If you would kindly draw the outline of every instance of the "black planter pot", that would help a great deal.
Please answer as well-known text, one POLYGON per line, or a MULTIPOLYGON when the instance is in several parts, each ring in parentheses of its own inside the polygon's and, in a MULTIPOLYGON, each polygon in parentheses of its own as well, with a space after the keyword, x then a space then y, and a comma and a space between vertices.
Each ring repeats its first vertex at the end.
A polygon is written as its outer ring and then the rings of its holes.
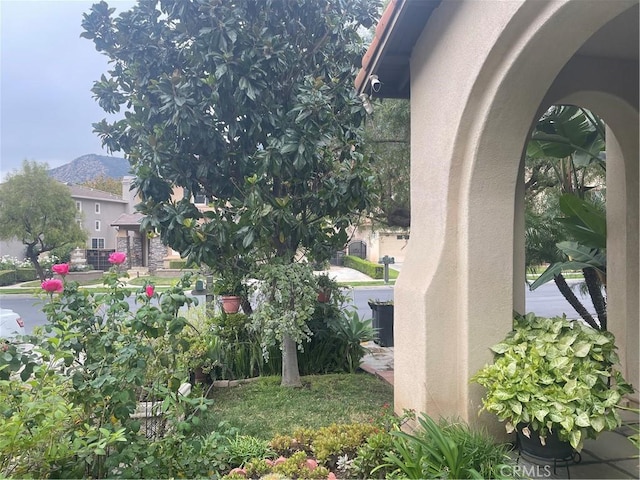
POLYGON ((372 318, 373 316, 372 326, 377 332, 377 338, 374 342, 383 347, 390 347, 394 346, 393 335, 394 307, 392 304, 369 302, 368 303, 372 311, 372 318))
POLYGON ((518 444, 520 451, 524 456, 542 460, 569 462, 573 461, 575 452, 569 441, 561 441, 555 432, 547 434, 544 445, 543 445, 537 432, 531 430, 530 437, 525 436, 521 431, 526 425, 519 425, 517 431, 518 444))

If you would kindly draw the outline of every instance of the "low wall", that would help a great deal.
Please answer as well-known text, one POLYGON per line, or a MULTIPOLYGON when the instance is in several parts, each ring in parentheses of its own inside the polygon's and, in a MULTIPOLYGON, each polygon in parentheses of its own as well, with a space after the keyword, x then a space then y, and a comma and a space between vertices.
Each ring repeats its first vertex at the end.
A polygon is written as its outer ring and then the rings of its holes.
MULTIPOLYGON (((74 272, 70 272, 66 275, 66 279, 79 282, 83 280, 86 281, 101 279, 104 273, 103 271, 99 270, 89 270, 91 271, 74 272)), ((58 275, 54 275, 54 278, 62 278, 58 275)))
POLYGON ((189 272, 196 273, 196 270, 180 269, 168 269, 170 268, 164 269, 158 269, 154 272, 154 276, 163 278, 182 277, 183 273, 189 272))

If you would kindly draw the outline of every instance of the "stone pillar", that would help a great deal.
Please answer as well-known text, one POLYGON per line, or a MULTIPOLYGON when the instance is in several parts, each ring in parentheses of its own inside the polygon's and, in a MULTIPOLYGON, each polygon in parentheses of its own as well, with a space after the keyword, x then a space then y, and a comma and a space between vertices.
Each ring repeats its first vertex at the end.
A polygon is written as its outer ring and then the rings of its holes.
POLYGON ((143 266, 143 238, 141 234, 136 232, 130 238, 130 258, 129 267, 132 268, 139 267, 143 266))
POLYGON ((129 239, 129 237, 125 235, 121 236, 122 235, 118 235, 116 242, 116 251, 126 253, 128 258, 130 256, 129 239))
POLYGON ((166 255, 167 251, 167 247, 163 244, 159 235, 156 235, 151 238, 149 242, 148 263, 148 268, 150 273, 153 273, 162 268, 164 263, 164 259, 166 255))

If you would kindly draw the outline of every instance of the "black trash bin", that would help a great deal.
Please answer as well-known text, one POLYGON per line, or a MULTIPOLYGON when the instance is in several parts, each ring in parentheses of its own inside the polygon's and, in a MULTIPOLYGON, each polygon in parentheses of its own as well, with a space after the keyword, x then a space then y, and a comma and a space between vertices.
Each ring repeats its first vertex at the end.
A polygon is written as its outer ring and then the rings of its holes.
POLYGON ((394 345, 393 340, 393 332, 394 310, 393 302, 375 302, 369 301, 368 303, 372 311, 372 326, 377 332, 377 338, 374 342, 383 347, 391 347, 394 345))

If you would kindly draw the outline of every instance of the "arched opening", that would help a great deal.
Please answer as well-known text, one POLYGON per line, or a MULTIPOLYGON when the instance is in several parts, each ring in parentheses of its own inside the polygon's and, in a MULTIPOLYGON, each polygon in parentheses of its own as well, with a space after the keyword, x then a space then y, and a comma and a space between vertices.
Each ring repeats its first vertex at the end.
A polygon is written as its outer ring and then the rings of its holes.
MULTIPOLYGON (((459 275, 460 291, 467 294, 463 315, 468 321, 468 374, 473 374, 474 366, 482 362, 480 349, 473 345, 490 318, 494 328, 501 327, 503 335, 508 329, 512 311, 522 305, 524 272, 523 259, 522 185, 515 180, 519 175, 515 152, 521 152, 528 137, 528 128, 549 105, 550 93, 564 90, 564 95, 557 99, 569 104, 569 95, 584 91, 588 84, 600 83, 599 90, 607 89, 623 103, 634 96, 625 82, 607 80, 627 69, 627 63, 636 67, 636 92, 637 88, 637 52, 634 61, 629 62, 624 53, 618 52, 603 63, 602 58, 589 56, 592 51, 588 35, 583 32, 582 43, 569 46, 563 40, 566 26, 562 20, 569 17, 578 24, 590 25, 594 32, 593 38, 602 38, 601 31, 617 31, 638 8, 596 26, 596 17, 570 2, 546 18, 499 80, 478 76, 478 95, 473 104, 482 103, 492 81, 500 83, 489 100, 491 106, 483 111, 482 126, 469 136, 473 147, 468 159, 472 169, 464 194, 466 202, 462 220, 467 269, 459 275), (481 283, 475 282, 477 272, 490 272, 495 276, 493 282, 481 283), (598 74, 589 79, 584 76, 585 70, 597 70, 598 74), (542 50, 546 53, 539 63, 535 60, 542 50), (511 293, 506 275, 512 282, 511 293), (541 100, 536 106, 536 97, 541 100), (545 94, 540 88, 548 89, 545 94)), ((623 267, 629 270, 624 276, 626 281, 609 287, 618 291, 637 291, 637 254, 628 258, 630 265, 623 267)), ((637 246, 637 219, 636 226, 631 225, 625 243, 637 246)), ((523 9, 510 20, 514 28, 523 17, 536 21, 523 9)), ((623 322, 637 323, 637 306, 634 314, 628 305, 623 322)), ((637 190, 637 167, 634 175, 627 176, 626 187, 637 190), (629 184, 629 178, 635 178, 635 186, 629 184)), ((626 209, 627 202, 637 205, 637 195, 617 201, 618 207, 626 209)), ((609 108, 611 116, 620 116, 619 108, 609 108)), ((603 45, 598 45, 598 53, 603 54, 609 50, 603 45)), ((633 380, 637 374, 636 370, 624 372, 633 380)), ((620 326, 621 331, 633 331, 634 327, 620 326)), ((493 51, 499 51, 506 46, 496 44, 493 51)), ((474 398, 473 385, 470 389, 469 401, 474 398)), ((581 39, 577 31, 571 40, 581 39)), ((588 101, 584 106, 597 110, 588 101)), ((621 347, 638 348, 623 343, 621 347)), ((636 208, 624 216, 634 215, 636 208)), ((629 69, 627 78, 634 77, 629 69)), ((627 138, 632 130, 625 129, 627 138)), ((624 164, 628 171, 629 159, 624 164)), ((617 301, 615 295, 609 302, 617 301)), ((627 368, 633 368, 628 361, 627 368)))
POLYGON ((599 116, 582 106, 570 105, 553 105, 536 121, 524 155, 525 243, 527 274, 527 283, 536 296, 547 299, 546 303, 533 302, 529 306, 527 294, 526 311, 545 317, 565 315, 570 319, 580 319, 593 328, 607 331, 606 284, 606 185, 605 124, 599 116), (576 209, 585 209, 589 214, 577 214, 576 209))
MULTIPOLYGON (((524 225, 521 157, 533 122, 552 103, 575 103, 575 95, 589 90, 579 78, 581 68, 601 68, 608 76, 625 69, 625 59, 591 57, 593 50, 583 50, 590 37, 626 10, 631 18, 638 3, 593 3, 587 10, 579 0, 562 3, 508 2, 490 13, 474 2, 445 2, 436 10, 412 53, 411 75, 412 127, 412 159, 412 203, 418 212, 429 212, 429 218, 417 214, 412 220, 412 236, 402 274, 396 287, 396 376, 396 411, 409 407, 435 415, 457 415, 476 423, 482 389, 467 380, 492 357, 488 349, 511 329, 513 309, 524 308, 524 225), (479 14, 487 21, 472 42, 450 51, 476 27, 479 14)), ((603 112, 588 103, 583 104, 605 117, 621 147, 625 172, 615 176, 626 177, 624 197, 614 201, 615 216, 636 217, 622 241, 628 253, 635 249, 630 266, 624 267, 620 287, 628 298, 633 288, 638 294, 637 255, 638 172, 628 165, 631 157, 637 163, 637 113, 623 84, 637 86, 637 55, 630 63, 636 70, 632 80, 608 86, 618 91, 609 94, 628 106, 626 116, 634 116, 636 156, 628 157, 633 139, 603 112)), ((627 298, 625 308, 637 330, 637 308, 627 298)), ((479 421, 492 425, 493 419, 485 417, 479 421)))

